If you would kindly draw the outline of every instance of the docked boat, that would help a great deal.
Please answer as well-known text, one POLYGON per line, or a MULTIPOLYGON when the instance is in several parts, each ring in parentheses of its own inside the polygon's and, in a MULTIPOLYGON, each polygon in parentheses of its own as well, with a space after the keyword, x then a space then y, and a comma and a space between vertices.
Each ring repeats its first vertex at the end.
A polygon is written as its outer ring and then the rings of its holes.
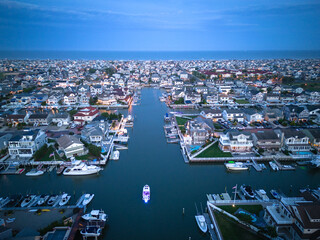
POLYGON ((310 162, 312 168, 320 168, 320 159, 318 158, 315 159, 311 161, 310 162))
POLYGON ((94 194, 85 194, 83 200, 82 205, 86 206, 87 205, 91 202, 94 196, 94 194))
POLYGON ((56 174, 58 175, 62 174, 62 173, 65 168, 66 167, 61 165, 58 169, 57 167, 56 174))
POLYGON ((102 221, 106 222, 108 217, 107 214, 103 213, 105 212, 101 210, 92 210, 91 212, 86 214, 82 216, 83 219, 87 221, 102 221))
POLYGON ((26 172, 26 176, 39 176, 44 174, 44 171, 36 169, 33 169, 27 173, 26 172))
POLYGON ((147 203, 150 199, 150 187, 147 185, 146 184, 143 188, 142 194, 142 198, 145 203, 147 203))
POLYGON ((278 171, 279 169, 279 167, 273 162, 269 162, 269 164, 273 171, 278 171))
POLYGON ((235 171, 248 170, 248 166, 245 164, 241 162, 236 162, 230 161, 227 163, 225 163, 226 168, 229 170, 235 171))
POLYGON ((59 206, 63 206, 70 200, 71 196, 65 193, 61 196, 61 200, 59 202, 59 206))
POLYGON ((206 233, 207 231, 207 224, 203 215, 196 215, 195 218, 198 226, 202 232, 206 233))
POLYGON ((253 199, 254 198, 254 194, 252 190, 251 186, 247 185, 242 185, 240 188, 240 189, 243 193, 244 195, 248 197, 253 199))
POLYGON ((58 195, 54 195, 52 196, 48 199, 47 203, 49 206, 52 205, 57 202, 57 201, 59 197, 58 195))
POLYGON ((258 189, 260 190, 256 190, 257 197, 261 200, 264 201, 269 201, 269 197, 267 195, 266 191, 263 189, 258 189))
POLYGON ((281 198, 280 194, 275 190, 274 189, 270 190, 270 192, 273 198, 274 197, 276 199, 280 199, 281 198))
POLYGON ((113 151, 111 155, 111 159, 114 160, 119 160, 120 153, 117 149, 116 151, 113 151))
POLYGON ((26 207, 33 201, 36 196, 37 195, 29 195, 27 196, 26 197, 23 201, 22 200, 21 207, 26 207))
POLYGON ((37 205, 41 206, 42 205, 48 200, 49 196, 50 195, 41 195, 38 201, 37 200, 37 205))
POLYGON ((85 237, 97 237, 101 235, 101 228, 98 226, 88 226, 84 228, 81 231, 81 235, 83 235, 85 237))
POLYGON ((99 167, 94 165, 88 165, 80 161, 77 161, 73 166, 69 167, 64 170, 63 175, 70 176, 80 176, 96 174, 100 171, 103 170, 99 167))

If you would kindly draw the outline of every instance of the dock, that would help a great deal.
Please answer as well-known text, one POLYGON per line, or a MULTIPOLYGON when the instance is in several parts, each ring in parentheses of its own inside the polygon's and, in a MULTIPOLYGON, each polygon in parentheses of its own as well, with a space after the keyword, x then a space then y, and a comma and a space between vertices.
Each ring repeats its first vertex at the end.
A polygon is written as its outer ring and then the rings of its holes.
POLYGON ((257 164, 257 162, 253 159, 251 159, 252 165, 251 165, 256 171, 261 172, 263 170, 259 164, 257 164))
POLYGON ((213 226, 212 222, 208 213, 204 213, 203 215, 205 219, 206 223, 207 224, 209 233, 212 240, 218 240, 218 239, 215 232, 214 231, 212 227, 213 226))
POLYGON ((295 168, 293 166, 289 165, 282 165, 278 160, 274 159, 274 163, 278 166, 279 170, 295 170, 295 168))

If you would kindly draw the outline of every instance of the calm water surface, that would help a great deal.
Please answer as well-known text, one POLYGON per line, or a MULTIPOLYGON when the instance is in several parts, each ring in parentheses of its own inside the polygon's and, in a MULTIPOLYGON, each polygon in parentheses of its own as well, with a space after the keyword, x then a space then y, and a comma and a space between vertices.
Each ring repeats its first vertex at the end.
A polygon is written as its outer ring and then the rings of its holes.
POLYGON ((160 90, 150 89, 142 89, 142 104, 133 108, 132 113, 135 117, 134 128, 129 131, 130 136, 129 149, 120 152, 120 161, 110 161, 100 175, 88 177, 74 177, 56 176, 54 172, 35 178, 29 178, 25 176, 0 176, 0 195, 31 192, 40 193, 69 192, 78 197, 84 192, 94 193, 95 197, 89 208, 103 209, 110 215, 109 227, 104 239, 154 239, 158 240, 169 239, 209 239, 208 235, 202 235, 198 229, 194 217, 195 211, 194 202, 206 204, 206 193, 218 193, 231 190, 234 185, 246 183, 258 188, 269 190, 273 188, 280 188, 289 195, 297 194, 298 189, 308 186, 315 187, 319 186, 320 173, 300 168, 295 171, 273 173, 269 169, 259 173, 254 170, 238 173, 227 173, 223 165, 189 165, 184 163, 180 150, 179 145, 167 144, 165 138, 163 130, 163 116, 168 110, 164 103, 159 102, 158 98, 161 94, 160 90), (141 196, 142 188, 145 184, 149 184, 151 188, 151 201, 147 204, 143 203, 141 196), (183 207, 186 214, 182 215, 183 207))

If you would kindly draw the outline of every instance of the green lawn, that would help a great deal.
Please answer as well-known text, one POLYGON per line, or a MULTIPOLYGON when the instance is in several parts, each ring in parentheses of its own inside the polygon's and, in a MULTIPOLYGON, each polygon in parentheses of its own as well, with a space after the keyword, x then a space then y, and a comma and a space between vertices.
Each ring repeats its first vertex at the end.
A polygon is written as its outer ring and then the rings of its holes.
POLYGON ((76 156, 75 159, 78 160, 92 160, 97 158, 89 154, 86 155, 80 156, 76 156))
POLYGON ((39 161, 54 161, 54 159, 56 159, 58 161, 63 160, 54 150, 53 146, 51 146, 48 148, 47 149, 39 161), (53 156, 51 157, 48 156, 53 153, 54 151, 55 157, 55 158, 53 156))
POLYGON ((233 214, 240 208, 241 208, 253 214, 257 214, 255 215, 259 216, 259 214, 263 209, 264 208, 260 205, 237 205, 234 207, 230 205, 226 206, 219 206, 219 208, 220 208, 232 214, 233 214))
POLYGON ((247 104, 250 102, 246 100, 244 100, 238 99, 240 100, 235 100, 236 103, 241 104, 247 104))
POLYGON ((227 219, 227 217, 223 216, 221 213, 215 212, 215 216, 219 227, 224 239, 231 240, 262 240, 262 238, 240 227, 238 224, 231 220, 227 219))
POLYGON ((180 117, 176 117, 177 124, 180 126, 184 126, 187 121, 189 121, 189 119, 184 118, 180 117))
POLYGON ((232 157, 231 153, 227 152, 225 152, 221 151, 218 145, 218 142, 216 142, 216 143, 210 146, 209 148, 202 152, 198 155, 195 157, 198 158, 215 157, 232 157))

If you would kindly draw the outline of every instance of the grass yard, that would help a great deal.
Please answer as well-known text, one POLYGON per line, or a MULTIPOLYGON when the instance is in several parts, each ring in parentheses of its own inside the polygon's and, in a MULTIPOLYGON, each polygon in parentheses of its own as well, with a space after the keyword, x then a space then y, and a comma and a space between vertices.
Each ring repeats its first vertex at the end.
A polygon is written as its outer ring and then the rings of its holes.
POLYGON ((51 146, 45 150, 43 154, 39 160, 40 161, 54 161, 54 159, 56 159, 58 161, 63 160, 54 150, 53 146, 51 146), (55 158, 53 156, 51 157, 48 156, 53 153, 54 151, 55 157, 55 158))
POLYGON ((89 154, 85 154, 87 155, 80 156, 76 156, 75 159, 78 160, 92 160, 97 158, 89 154))
POLYGON ((184 126, 185 124, 189 119, 187 119, 180 117, 176 117, 177 124, 180 126, 184 126))
POLYGON ((216 142, 216 143, 212 145, 207 149, 195 157, 197 158, 201 158, 218 157, 232 157, 231 153, 227 152, 225 152, 221 151, 218 145, 218 142, 216 142))
POLYGON ((259 216, 259 214, 263 209, 264 208, 260 205, 237 205, 234 207, 231 205, 227 205, 229 206, 220 206, 218 207, 224 210, 229 213, 233 214, 240 208, 241 208, 253 214, 257 214, 255 215, 259 216))
POLYGON ((241 104, 247 104, 250 102, 246 100, 238 99, 240 100, 235 100, 236 103, 241 104))
POLYGON ((223 216, 221 213, 215 212, 215 216, 219 227, 224 239, 231 240, 262 240, 262 238, 242 228, 236 223, 231 220, 227 219, 227 217, 223 216))

